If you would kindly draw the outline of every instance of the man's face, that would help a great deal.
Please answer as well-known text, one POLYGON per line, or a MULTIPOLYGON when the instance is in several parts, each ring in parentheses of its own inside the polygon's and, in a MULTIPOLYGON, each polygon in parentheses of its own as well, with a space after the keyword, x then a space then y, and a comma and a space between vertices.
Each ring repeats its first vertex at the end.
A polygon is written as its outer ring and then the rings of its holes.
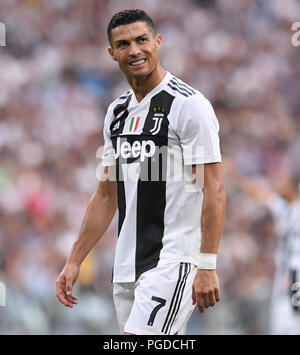
POLYGON ((161 46, 161 35, 156 36, 146 22, 139 21, 128 25, 122 25, 117 27, 112 30, 112 48, 109 48, 109 52, 113 59, 118 62, 121 70, 125 75, 125 76, 130 78, 145 77, 152 73, 159 63, 158 56, 158 52, 161 46))

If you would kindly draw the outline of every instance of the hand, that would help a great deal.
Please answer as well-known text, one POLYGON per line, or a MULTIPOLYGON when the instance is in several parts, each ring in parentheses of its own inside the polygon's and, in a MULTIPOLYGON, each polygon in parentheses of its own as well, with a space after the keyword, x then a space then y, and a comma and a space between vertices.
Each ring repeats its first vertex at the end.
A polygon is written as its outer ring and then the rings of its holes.
POLYGON ((73 308, 73 304, 77 304, 77 297, 75 297, 72 293, 72 289, 78 277, 80 268, 78 265, 74 264, 66 264, 56 281, 56 295, 60 302, 64 304, 67 307, 73 308))
POLYGON ((193 287, 192 297, 193 301, 193 305, 197 303, 200 313, 204 313, 204 307, 207 308, 210 306, 213 307, 215 303, 220 301, 221 297, 220 296, 219 280, 217 275, 216 270, 208 270, 198 269, 194 282, 193 287))

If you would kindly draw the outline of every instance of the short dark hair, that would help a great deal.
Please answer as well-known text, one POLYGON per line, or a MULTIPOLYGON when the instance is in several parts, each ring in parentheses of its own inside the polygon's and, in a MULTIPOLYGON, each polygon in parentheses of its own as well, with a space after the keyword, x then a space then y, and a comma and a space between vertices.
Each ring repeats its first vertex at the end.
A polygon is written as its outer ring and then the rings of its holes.
POLYGON ((112 44, 112 37, 111 33, 113 29, 119 26, 134 23, 140 21, 146 22, 151 29, 153 30, 154 34, 156 34, 156 28, 153 21, 149 15, 143 10, 136 9, 132 9, 130 10, 124 10, 114 15, 113 16, 110 21, 107 28, 107 34, 110 44, 112 44))

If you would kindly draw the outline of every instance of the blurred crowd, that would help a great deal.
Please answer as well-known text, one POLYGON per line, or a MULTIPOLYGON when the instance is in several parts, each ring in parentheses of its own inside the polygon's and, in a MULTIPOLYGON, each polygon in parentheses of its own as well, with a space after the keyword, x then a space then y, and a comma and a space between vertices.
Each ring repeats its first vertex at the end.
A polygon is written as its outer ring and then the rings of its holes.
MULTIPOLYGON (((253 178, 262 178, 270 184, 276 183, 287 165, 289 147, 300 133, 300 47, 291 46, 292 23, 300 20, 300 2, 295 0, 232 0, 163 0, 0 0, 0 21, 6 25, 7 47, 0 47, 0 280, 6 287, 6 307, 0 307, 0 334, 119 334, 112 299, 111 273, 117 230, 117 215, 104 236, 82 266, 75 292, 80 301, 71 311, 59 303, 55 295, 55 281, 78 234, 87 204, 97 186, 96 171, 97 164, 96 151, 103 143, 102 129, 106 108, 111 101, 122 94, 128 87, 116 63, 111 60, 107 51, 106 27, 113 14, 126 8, 143 8, 152 16, 163 38, 161 57, 163 67, 202 92, 213 104, 219 121, 222 152, 233 160, 240 171, 253 178)), ((270 296, 274 271, 274 252, 276 245, 276 236, 271 215, 254 200, 239 192, 226 180, 228 201, 224 231, 220 248, 218 269, 221 282, 222 302, 202 315, 195 311, 188 326, 188 334, 267 334, 270 296)))

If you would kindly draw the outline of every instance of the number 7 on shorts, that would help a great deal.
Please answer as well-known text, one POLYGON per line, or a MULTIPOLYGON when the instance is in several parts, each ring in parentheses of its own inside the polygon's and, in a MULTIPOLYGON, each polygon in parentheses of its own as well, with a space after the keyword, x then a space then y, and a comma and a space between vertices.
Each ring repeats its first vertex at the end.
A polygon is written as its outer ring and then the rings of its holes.
POLYGON ((147 325, 152 326, 154 322, 156 315, 160 308, 164 307, 166 303, 166 300, 158 297, 152 296, 151 300, 158 302, 159 304, 155 307, 151 313, 151 314, 148 321, 147 325))

